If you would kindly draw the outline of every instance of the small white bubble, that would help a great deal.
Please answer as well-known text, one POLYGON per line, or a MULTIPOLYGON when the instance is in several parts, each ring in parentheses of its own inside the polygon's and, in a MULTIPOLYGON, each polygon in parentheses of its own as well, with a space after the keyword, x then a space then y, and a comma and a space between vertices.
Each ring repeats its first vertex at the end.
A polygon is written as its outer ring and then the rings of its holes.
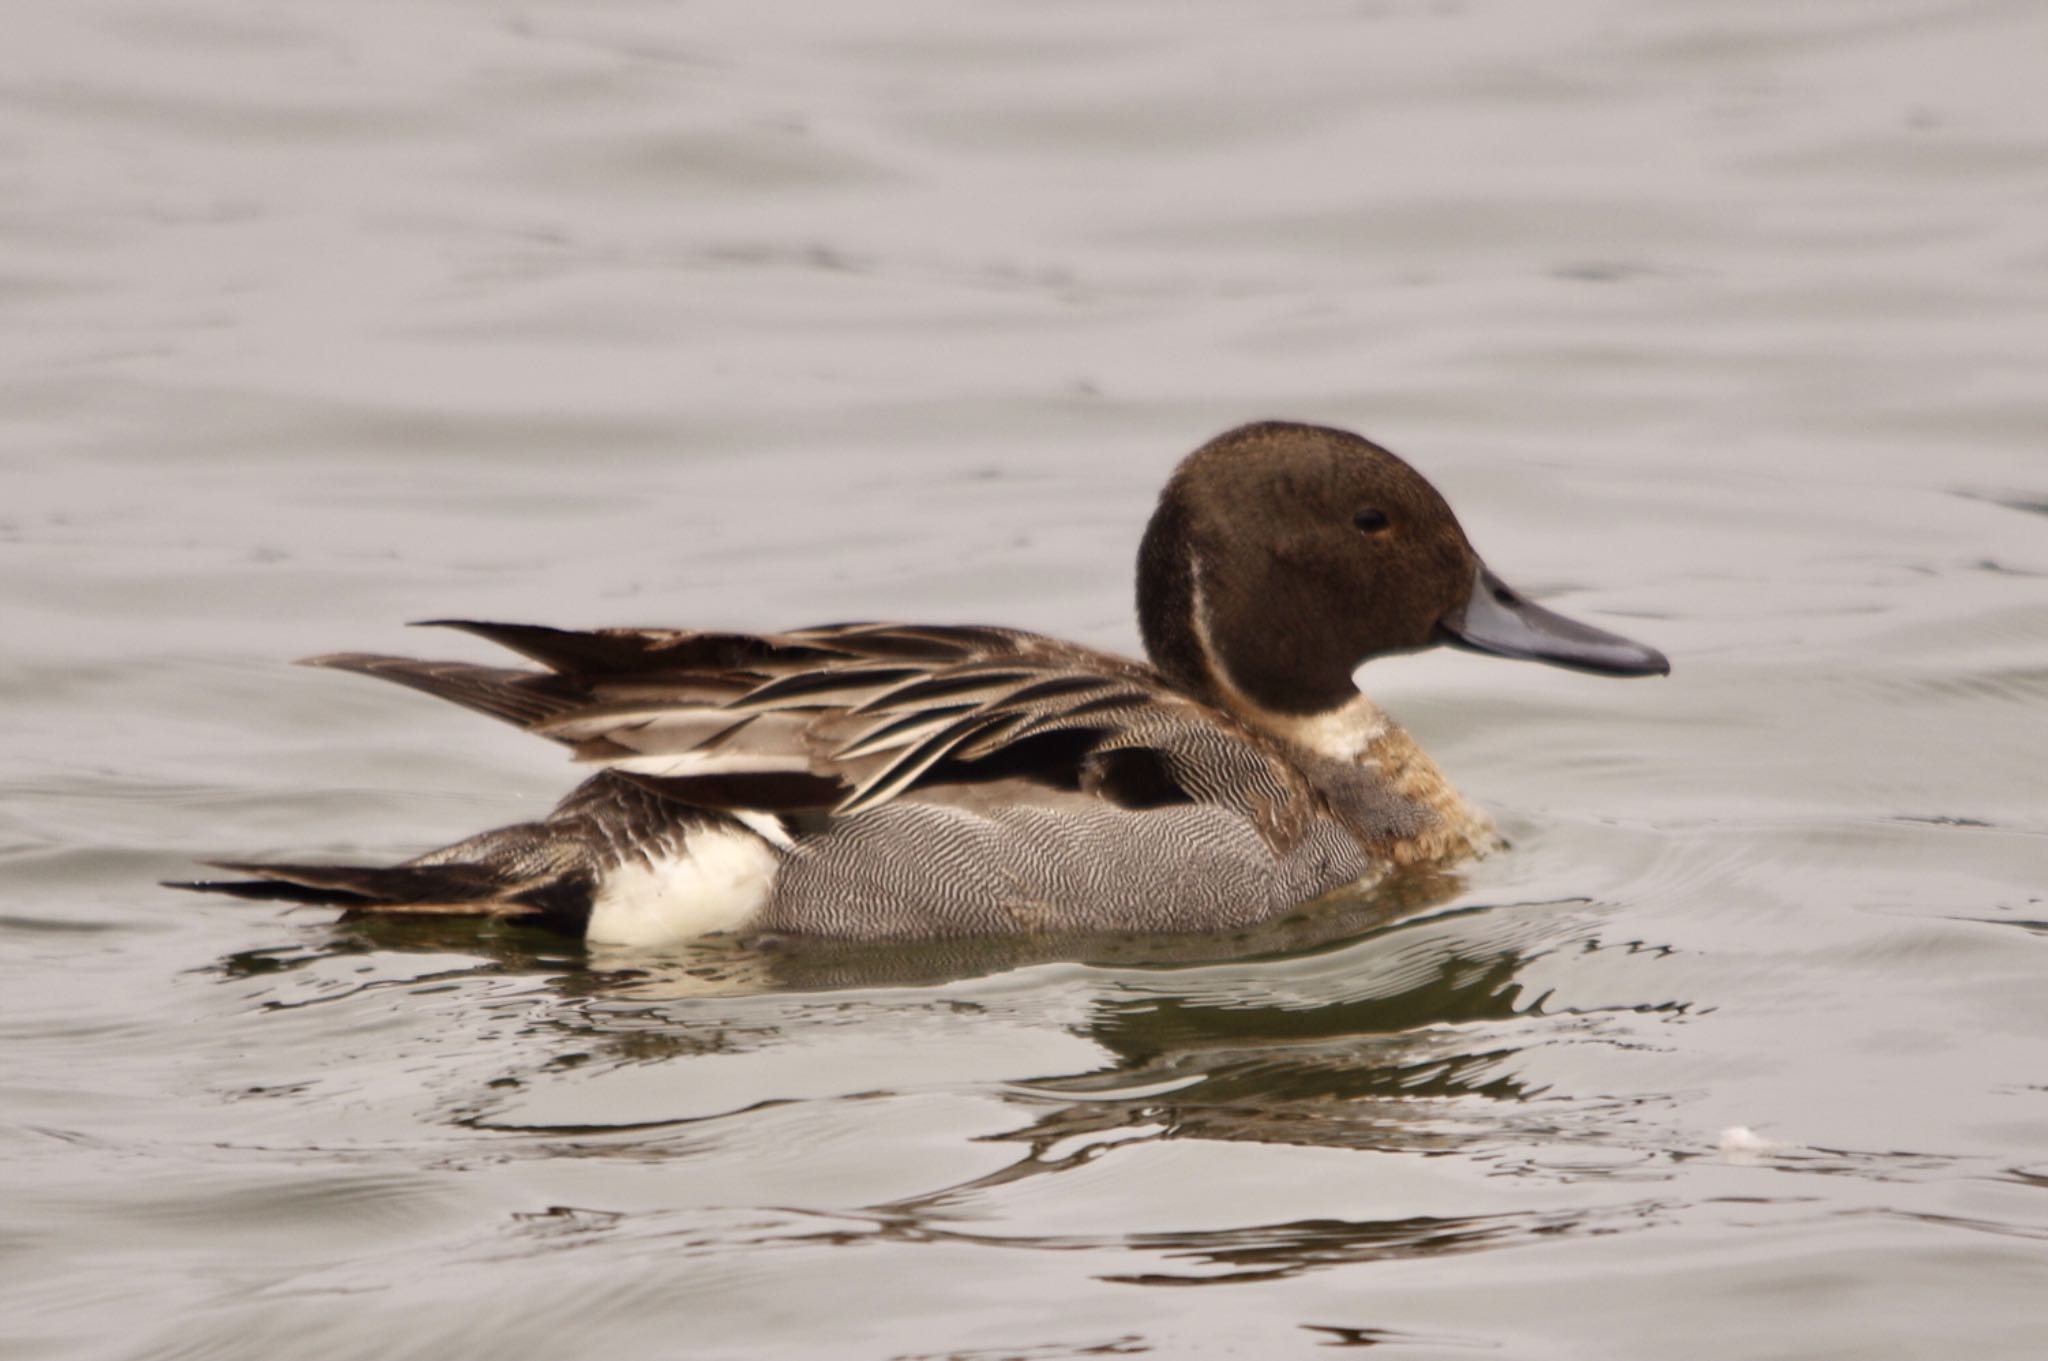
POLYGON ((1738 1125, 1728 1127, 1721 1131, 1717 1141, 1717 1149, 1724 1158, 1733 1163, 1745 1164, 1757 1162, 1761 1155, 1780 1149, 1783 1145, 1760 1135, 1748 1126, 1738 1125))

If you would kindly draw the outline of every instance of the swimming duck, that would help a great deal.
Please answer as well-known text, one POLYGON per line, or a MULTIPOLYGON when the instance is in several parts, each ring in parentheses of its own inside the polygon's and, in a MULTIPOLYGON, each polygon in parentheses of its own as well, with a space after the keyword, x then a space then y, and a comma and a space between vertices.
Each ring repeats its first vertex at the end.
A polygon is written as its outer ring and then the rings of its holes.
POLYGON ((179 886, 340 907, 352 913, 455 914, 521 919, 607 944, 656 947, 714 933, 880 940, 1064 932, 1210 933, 1269 920, 1310 899, 1401 866, 1449 863, 1487 851, 1498 836, 1409 736, 1355 687, 1352 673, 1367 659, 1444 644, 1619 676, 1668 673, 1658 650, 1552 613, 1507 588, 1478 558, 1444 498, 1406 462, 1366 439, 1341 430, 1270 421, 1230 430, 1184 459, 1167 483, 1138 550, 1138 612, 1147 663, 1014 629, 849 623, 764 634, 437 621, 522 653, 538 671, 344 652, 307 661, 403 683, 549 737, 600 769, 542 820, 495 829, 392 866, 212 862, 250 879, 179 886))

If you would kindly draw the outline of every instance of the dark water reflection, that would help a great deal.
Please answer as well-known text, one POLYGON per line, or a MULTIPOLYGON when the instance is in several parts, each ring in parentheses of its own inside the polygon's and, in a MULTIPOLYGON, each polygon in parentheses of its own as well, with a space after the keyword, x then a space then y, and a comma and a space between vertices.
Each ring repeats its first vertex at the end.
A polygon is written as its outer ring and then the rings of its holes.
MULTIPOLYGON (((1463 881, 1434 874, 1392 882, 1378 892, 1337 898, 1236 942, 1241 959, 1219 942, 1161 938, 1020 941, 927 949, 782 944, 766 952, 719 944, 614 968, 540 931, 439 921, 370 920, 338 924, 312 946, 239 952, 216 966, 222 979, 242 981, 344 968, 353 957, 468 954, 468 962, 264 1001, 272 1009, 357 1001, 370 988, 412 995, 470 980, 532 977, 556 999, 544 1021, 527 1026, 519 1066, 490 1078, 450 1116, 461 1129, 565 1153, 691 1156, 695 1127, 746 1118, 758 1104, 704 1113, 689 1090, 692 1062, 803 1047, 808 1036, 906 1008, 945 1016, 961 1030, 1001 1008, 943 980, 1051 967, 1048 984, 1078 1006, 1070 1017, 1038 1019, 1086 1042, 1096 1059, 1079 1071, 1020 1074, 1005 1086, 1014 1124, 979 1135, 983 1144, 1019 1150, 991 1171, 837 1215, 860 1223, 778 1241, 940 1243, 1018 1250, 1115 1252, 1157 1263, 1144 1271, 1106 1270, 1098 1280, 1141 1285, 1255 1282, 1348 1263, 1440 1255, 1577 1232, 1609 1233, 1655 1221, 1654 1200, 1572 1209, 1358 1219, 1318 1217, 1186 1231, 1031 1234, 975 1231, 976 1206, 1167 1140, 1223 1141, 1414 1154, 1486 1153, 1510 1127, 1544 1124, 1543 1087, 1518 1073, 1518 1057, 1556 1021, 1583 1028, 1586 1012, 1548 1010, 1551 994, 1522 980, 1531 962, 1554 951, 1600 951, 1600 912, 1585 900, 1454 905, 1463 881), (548 1095, 549 1088, 595 1087, 638 1070, 674 1092, 684 1109, 664 1114, 660 1097, 642 1090, 627 1118, 603 1118, 622 1102, 548 1095), (574 1109, 576 1119, 536 1119, 536 1110, 574 1109)), ((546 1217, 550 1234, 576 1241, 614 1228, 624 1216, 560 1207, 546 1217)), ((1686 1002, 1634 1005, 1632 1012, 1683 1015, 1686 1002)), ((838 1100, 887 1097, 851 1091, 838 1100)))

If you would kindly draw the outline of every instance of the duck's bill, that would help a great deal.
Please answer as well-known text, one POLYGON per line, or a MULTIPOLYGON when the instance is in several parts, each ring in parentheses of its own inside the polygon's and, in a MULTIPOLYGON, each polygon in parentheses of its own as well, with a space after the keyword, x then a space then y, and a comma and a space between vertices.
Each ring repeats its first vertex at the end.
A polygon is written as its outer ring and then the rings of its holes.
POLYGON ((1439 623, 1452 645, 1508 657, 1535 660, 1595 673, 1624 676, 1669 674, 1668 658, 1654 648, 1565 617, 1524 599, 1482 566, 1476 574, 1473 590, 1467 600, 1439 623))

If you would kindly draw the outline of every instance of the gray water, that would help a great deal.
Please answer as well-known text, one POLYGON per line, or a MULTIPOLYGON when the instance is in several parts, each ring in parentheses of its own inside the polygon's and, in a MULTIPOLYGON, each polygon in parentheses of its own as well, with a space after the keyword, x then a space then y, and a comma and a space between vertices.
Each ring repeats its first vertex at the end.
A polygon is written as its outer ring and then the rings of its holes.
POLYGON ((2031 0, 1250 3, 487 4, 82 0, 11 10, 0 97, 0 1356, 30 1358, 1277 1357, 1372 1345, 1397 1358, 2037 1358, 2048 1342, 2048 10, 2031 0), (210 854, 390 858, 546 807, 572 776, 548 746, 412 694, 285 663, 336 648, 488 656, 474 641, 403 629, 417 617, 764 627, 863 617, 1003 622, 1131 649, 1130 559, 1153 493, 1178 455, 1232 423, 1269 415, 1350 425, 1403 452, 1443 488, 1498 571, 1556 606, 1666 648, 1670 680, 1621 683, 1448 653, 1375 664, 1360 677, 1512 835, 1513 848, 1319 941, 1267 941, 1205 961, 862 958, 606 957, 520 931, 343 928, 328 915, 156 889, 210 854))

